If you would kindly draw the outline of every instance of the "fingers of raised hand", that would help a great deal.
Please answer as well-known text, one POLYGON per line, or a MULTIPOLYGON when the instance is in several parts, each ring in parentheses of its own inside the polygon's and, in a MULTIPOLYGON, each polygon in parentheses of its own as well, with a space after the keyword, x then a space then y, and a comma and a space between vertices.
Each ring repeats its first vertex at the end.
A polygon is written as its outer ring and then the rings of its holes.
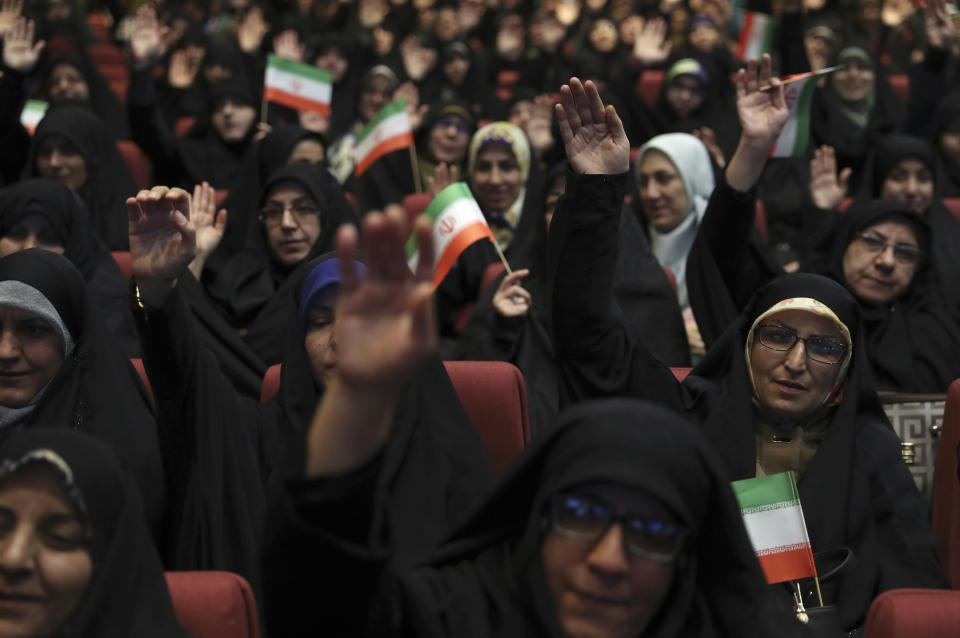
POLYGON ((587 102, 587 107, 594 124, 603 123, 605 120, 604 113, 605 109, 597 87, 593 81, 587 81, 585 87, 585 95, 587 102))
POLYGON ((358 238, 357 228, 352 224, 344 224, 338 229, 336 240, 342 291, 346 293, 355 290, 359 282, 355 261, 357 252, 358 238))
POLYGON ((421 215, 415 222, 414 229, 417 239, 419 252, 419 256, 415 278, 419 282, 432 282, 435 256, 435 249, 433 237, 432 223, 427 216, 421 215))

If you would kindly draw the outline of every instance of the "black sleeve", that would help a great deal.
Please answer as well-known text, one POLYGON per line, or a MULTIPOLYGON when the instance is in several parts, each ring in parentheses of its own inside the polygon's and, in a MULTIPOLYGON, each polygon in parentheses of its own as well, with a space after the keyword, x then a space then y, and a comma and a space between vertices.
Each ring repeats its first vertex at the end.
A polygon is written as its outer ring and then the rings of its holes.
POLYGON ((908 70, 909 84, 909 93, 907 101, 907 118, 904 124, 904 132, 926 139, 930 138, 937 110, 944 95, 948 92, 947 69, 950 58, 947 50, 928 48, 923 62, 911 65, 908 70))
POLYGON ((575 401, 597 397, 623 395, 644 396, 675 407, 682 404, 679 386, 669 369, 649 353, 626 326, 613 292, 618 250, 618 229, 627 174, 615 175, 577 175, 568 181, 566 193, 558 203, 550 231, 550 259, 555 278, 552 286, 553 298, 552 312, 555 353, 568 399, 575 401))
POLYGON ((137 145, 150 159, 153 165, 155 183, 179 184, 181 170, 175 133, 165 118, 156 99, 152 67, 145 69, 131 69, 127 100, 132 139, 137 145))
POLYGON ((20 114, 26 101, 24 85, 24 76, 12 70, 4 70, 0 83, 0 144, 4 150, 0 157, 0 173, 3 179, 3 184, 12 184, 19 180, 29 155, 30 138, 20 121, 20 114))

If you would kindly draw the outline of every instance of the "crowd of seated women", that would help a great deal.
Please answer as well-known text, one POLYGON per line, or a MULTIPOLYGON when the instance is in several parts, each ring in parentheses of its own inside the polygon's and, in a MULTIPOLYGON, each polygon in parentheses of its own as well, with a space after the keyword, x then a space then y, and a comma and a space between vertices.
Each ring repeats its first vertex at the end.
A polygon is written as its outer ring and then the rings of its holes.
POLYGON ((898 588, 947 589, 927 514, 877 392, 943 394, 960 373, 960 215, 949 208, 960 195, 960 29, 955 1, 799 0, 753 4, 777 17, 772 51, 751 59, 734 54, 742 16, 725 0, 537 2, 167 0, 153 4, 0 1, 0 140, 0 637, 185 636, 162 572, 220 570, 240 574, 251 586, 264 636, 498 637, 858 636, 877 595, 898 588), (730 482, 793 471, 821 580, 768 585, 743 522, 730 482), (442 363, 448 359, 507 361, 521 369, 530 406, 532 443, 499 477, 442 363), (420 202, 465 181, 492 232, 463 250, 443 280, 434 284, 435 237, 420 202), (333 86, 328 114, 263 101, 267 53, 326 70, 333 86), (385 155, 357 175, 357 139, 384 106, 402 98, 413 130, 413 147, 385 155), (769 157, 791 114, 781 76, 838 67, 815 80, 802 156, 769 157), (118 141, 137 145, 152 165, 152 184, 139 190, 118 141), (123 50, 122 92, 105 78, 95 47, 123 50), (261 380, 274 364, 282 364, 279 391, 261 402, 261 380), (28 128, 28 98, 46 103, 44 116, 28 128), (91 31, 88 9, 114 25, 104 34, 91 31), (910 78, 906 101, 892 87, 890 75, 910 78), (821 612, 801 623, 798 600, 821 612), (643 96, 653 78, 662 78, 657 95, 643 96), (408 267, 411 236, 420 258, 408 267), (670 368, 693 367, 681 382, 670 368))

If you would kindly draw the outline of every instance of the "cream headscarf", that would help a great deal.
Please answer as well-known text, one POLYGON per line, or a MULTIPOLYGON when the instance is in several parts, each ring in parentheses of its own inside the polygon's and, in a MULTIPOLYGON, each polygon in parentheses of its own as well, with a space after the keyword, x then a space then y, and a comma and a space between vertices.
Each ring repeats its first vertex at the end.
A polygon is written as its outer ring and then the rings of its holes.
POLYGON ((676 168, 683 182, 689 206, 681 223, 670 231, 660 232, 648 224, 649 235, 653 252, 661 265, 670 268, 676 278, 678 297, 681 308, 689 306, 685 276, 687 256, 695 238, 699 223, 705 213, 710 196, 714 188, 714 176, 709 154, 703 143, 692 135, 685 133, 671 133, 655 136, 640 148, 635 165, 635 170, 638 181, 644 155, 650 150, 658 150, 668 157, 676 168))
POLYGON ((490 224, 492 232, 502 250, 506 250, 512 240, 519 223, 524 203, 526 186, 530 172, 530 146, 527 137, 519 127, 511 123, 502 121, 488 124, 477 131, 472 137, 468 151, 468 160, 467 171, 471 184, 474 172, 476 160, 480 150, 488 143, 499 142, 506 144, 513 154, 519 166, 521 177, 521 187, 517 198, 506 211, 483 211, 490 224))

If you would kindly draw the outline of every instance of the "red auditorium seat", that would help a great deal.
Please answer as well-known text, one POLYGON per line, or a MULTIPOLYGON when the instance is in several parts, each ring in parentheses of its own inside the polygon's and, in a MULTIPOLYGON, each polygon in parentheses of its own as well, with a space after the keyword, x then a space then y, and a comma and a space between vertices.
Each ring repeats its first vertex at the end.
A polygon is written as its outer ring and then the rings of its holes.
POLYGON ((113 251, 111 254, 126 279, 129 281, 132 275, 131 259, 129 251, 113 251))
POLYGON ((755 226, 760 232, 764 239, 768 239, 768 227, 767 218, 764 205, 760 199, 756 199, 755 218, 755 226))
POLYGON ((943 201, 945 205, 953 214, 960 221, 960 198, 944 198, 943 201))
MULTIPOLYGON (((133 142, 129 140, 119 140, 116 144, 118 150, 123 157, 125 162, 129 169, 138 188, 143 189, 148 189, 152 187, 152 165, 150 161, 138 146, 133 142)), ((134 196, 135 192, 129 195, 134 196)))
POLYGON ((166 579, 177 618, 186 630, 196 638, 259 638, 260 633, 257 609, 251 588, 245 579, 233 573, 216 571, 195 571, 191 572, 166 572, 166 579))
POLYGON ((691 367, 672 367, 671 370, 678 382, 683 382, 685 378, 689 375, 692 369, 691 367))
MULTIPOLYGON (((960 444, 960 379, 952 383, 948 391, 942 429, 937 445, 937 454, 935 462, 932 514, 932 528, 943 568, 953 588, 960 589, 960 477, 958 477, 958 444, 960 444)), ((956 625, 960 629, 960 616, 956 625)))
POLYGON ((663 269, 664 272, 673 289, 674 293, 677 293, 678 289, 678 285, 676 279, 675 273, 668 267, 664 266, 663 269))
POLYGON ((359 216, 361 213, 359 202, 354 194, 348 191, 344 191, 345 198, 359 216))
POLYGON ((905 104, 906 103, 909 95, 909 76, 905 74, 891 74, 888 78, 891 86, 905 104))
POLYGON ((948 590, 912 589, 899 589, 885 592, 877 597, 872 603, 867 618, 863 638, 902 638, 908 636, 912 638, 955 638, 960 628, 960 592, 948 590))
POLYGON ((141 381, 148 392, 152 397, 152 387, 146 373, 142 359, 138 358, 131 358, 130 361, 133 366, 140 377, 141 381))
POLYGON ((639 95, 648 105, 653 106, 655 103, 660 91, 664 76, 664 71, 656 71, 648 70, 641 73, 636 90, 639 95))
POLYGON ((429 193, 413 193, 404 197, 402 201, 402 205, 409 219, 414 219, 425 211, 433 198, 433 195, 429 193))
POLYGON ((174 134, 178 137, 182 137, 186 135, 188 131, 192 128, 196 120, 196 117, 185 116, 177 119, 174 124, 174 134))
MULTIPOLYGON (((511 364, 503 362, 473 361, 447 361, 445 366, 466 413, 480 434, 496 470, 502 472, 530 440, 530 429, 525 384, 521 371, 511 364)), ((279 388, 281 365, 272 365, 264 376, 260 401, 265 402, 275 395, 279 388)))

